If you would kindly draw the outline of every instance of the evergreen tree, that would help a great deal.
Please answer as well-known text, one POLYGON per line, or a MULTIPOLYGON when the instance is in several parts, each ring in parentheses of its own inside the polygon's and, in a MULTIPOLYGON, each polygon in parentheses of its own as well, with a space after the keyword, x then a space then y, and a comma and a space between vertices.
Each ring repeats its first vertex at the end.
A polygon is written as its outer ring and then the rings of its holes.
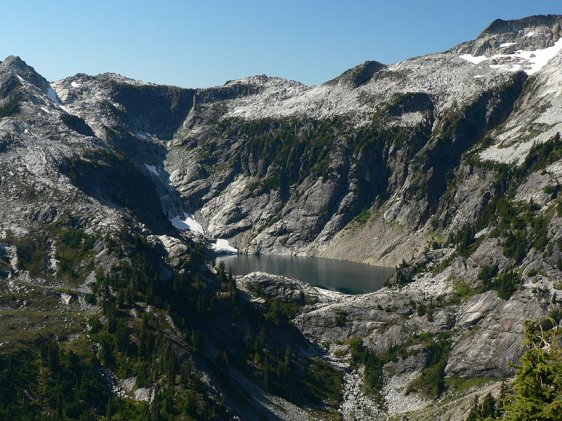
POLYGON ((558 328, 545 331, 540 323, 533 322, 526 325, 526 338, 525 343, 527 350, 523 355, 517 368, 515 381, 513 385, 513 395, 508 399, 504 408, 505 412, 504 419, 509 420, 562 420, 562 350, 558 328))

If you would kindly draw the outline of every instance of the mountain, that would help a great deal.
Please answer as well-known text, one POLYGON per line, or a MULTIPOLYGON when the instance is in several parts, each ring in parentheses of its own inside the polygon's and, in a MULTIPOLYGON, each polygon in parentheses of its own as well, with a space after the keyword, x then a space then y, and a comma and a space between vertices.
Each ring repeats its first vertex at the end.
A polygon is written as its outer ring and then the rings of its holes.
MULTIPOLYGON (((343 415, 344 419, 372 419, 408 413, 408 419, 467 418, 475 397, 499 399, 501 381, 514 377, 513 363, 523 354, 524 322, 550 316, 558 325, 562 312, 562 201, 560 194, 562 151, 562 61, 561 16, 547 15, 511 21, 496 20, 475 39, 442 52, 389 65, 368 61, 321 85, 312 86, 264 75, 228 82, 217 88, 189 89, 145 83, 109 73, 95 76, 79 74, 51 84, 17 56, 0 62, 0 277, 7 280, 0 286, 3 350, 21 363, 21 374, 30 372, 32 364, 44 366, 54 384, 65 385, 64 372, 91 373, 91 378, 76 374, 74 391, 95 383, 104 398, 90 408, 94 414, 147 417, 167 413, 188 418, 297 419, 343 415), (222 268, 209 268, 212 254, 234 248, 246 253, 318 256, 398 267, 389 285, 378 292, 355 296, 323 292, 300 282, 265 274, 254 274, 235 280, 222 268), (15 354, 19 348, 46 350, 37 354, 15 354)), ((29 386, 6 411, 62 411, 68 419, 87 415, 67 403, 55 409, 47 396, 32 399, 31 408, 21 396, 48 393, 29 386)), ((41 373, 25 381, 38 385, 41 373)), ((1 358, 0 367, 14 367, 1 358)))

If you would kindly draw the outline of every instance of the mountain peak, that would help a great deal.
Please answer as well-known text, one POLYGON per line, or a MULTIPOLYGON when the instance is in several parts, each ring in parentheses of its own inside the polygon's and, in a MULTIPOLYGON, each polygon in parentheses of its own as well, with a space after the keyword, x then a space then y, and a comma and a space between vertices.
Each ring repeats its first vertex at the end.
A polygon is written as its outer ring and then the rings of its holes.
POLYGON ((501 69, 512 72, 522 70, 530 74, 535 73, 560 51, 562 47, 560 41, 562 33, 561 27, 562 23, 562 15, 538 15, 515 20, 506 20, 498 19, 492 22, 475 40, 464 43, 454 48, 454 49, 462 58, 475 64, 490 60, 490 65, 495 69, 501 69))
POLYGON ((562 15, 536 15, 518 19, 510 20, 496 19, 480 34, 479 38, 491 35, 508 33, 521 31, 522 30, 535 27, 546 27, 553 29, 562 25, 562 15))
POLYGON ((18 56, 11 55, 7 57, 6 58, 2 63, 5 65, 11 65, 15 63, 18 64, 25 64, 25 62, 18 56))
POLYGON ((26 73, 31 69, 34 71, 29 65, 18 56, 10 55, 4 61, 0 62, 0 67, 4 70, 9 70, 17 74, 23 73, 19 76, 22 76, 26 73))
POLYGON ((45 92, 48 89, 49 85, 48 81, 37 72, 37 71, 18 56, 10 55, 4 61, 0 63, 0 73, 8 72, 21 78, 38 87, 45 92))
POLYGON ((346 71, 336 78, 325 83, 328 85, 344 85, 356 88, 368 82, 373 76, 376 73, 387 66, 377 61, 365 61, 365 62, 346 71))

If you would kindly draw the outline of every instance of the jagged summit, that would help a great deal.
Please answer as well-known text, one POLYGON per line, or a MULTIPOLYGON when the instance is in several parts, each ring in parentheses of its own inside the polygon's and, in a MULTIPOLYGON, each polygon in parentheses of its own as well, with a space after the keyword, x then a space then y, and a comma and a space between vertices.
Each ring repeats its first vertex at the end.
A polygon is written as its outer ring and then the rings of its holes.
POLYGON ((541 26, 554 28, 555 27, 562 24, 562 15, 537 15, 533 16, 527 17, 521 19, 511 20, 496 19, 478 36, 481 37, 497 34, 511 33, 523 30, 528 28, 541 26))
POLYGON ((9 55, 11 56, 7 56, 5 60, 0 62, 2 64, 5 66, 9 66, 15 63, 18 64, 25 64, 25 63, 19 56, 9 55))
POLYGON ((325 83, 327 85, 343 85, 356 88, 368 82, 372 78, 374 74, 386 67, 385 65, 377 61, 365 61, 365 62, 346 71, 339 76, 325 83))
POLYGON ((36 71, 33 67, 28 64, 18 56, 8 56, 4 61, 0 63, 0 73, 15 76, 28 82, 40 88, 41 90, 46 92, 50 86, 47 80, 36 71))
POLYGON ((459 46, 466 51, 478 56, 500 54, 512 53, 516 51, 529 51, 542 50, 554 46, 561 36, 562 15, 543 15, 539 16, 533 16, 516 20, 496 20, 477 37, 474 41, 470 41, 459 46))

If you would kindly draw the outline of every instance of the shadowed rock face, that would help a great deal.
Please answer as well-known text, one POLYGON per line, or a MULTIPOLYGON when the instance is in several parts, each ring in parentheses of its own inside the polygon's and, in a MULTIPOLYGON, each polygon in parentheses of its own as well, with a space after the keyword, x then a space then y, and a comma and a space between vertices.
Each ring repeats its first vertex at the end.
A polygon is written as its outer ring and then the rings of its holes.
POLYGON ((339 85, 348 86, 352 88, 356 88, 368 82, 372 78, 374 74, 386 67, 384 64, 376 61, 366 61, 364 63, 346 71, 338 77, 330 81, 326 82, 326 85, 339 85))
POLYGON ((119 117, 123 125, 137 132, 147 132, 153 134, 162 139, 169 139, 187 117, 193 105, 196 90, 149 85, 141 86, 135 86, 119 83, 113 83, 111 99, 122 105, 123 109, 119 117))

